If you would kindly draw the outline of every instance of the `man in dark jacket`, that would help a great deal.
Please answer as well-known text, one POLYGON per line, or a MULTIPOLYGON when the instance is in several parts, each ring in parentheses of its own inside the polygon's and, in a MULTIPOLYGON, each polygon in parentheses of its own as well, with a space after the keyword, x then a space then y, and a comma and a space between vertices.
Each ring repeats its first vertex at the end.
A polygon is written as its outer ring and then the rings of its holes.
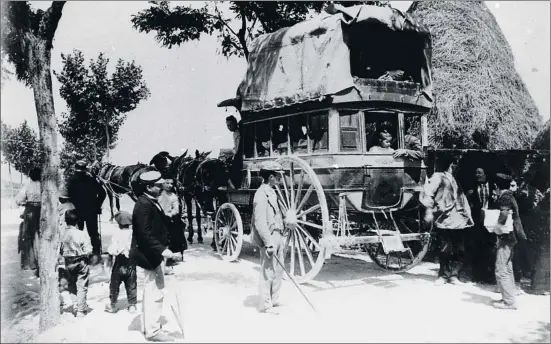
POLYGON ((496 281, 503 299, 493 304, 496 308, 507 309, 516 309, 516 298, 517 290, 515 286, 512 261, 514 246, 520 241, 524 241, 527 239, 519 216, 518 205, 510 188, 511 176, 499 173, 496 176, 496 190, 498 197, 497 205, 500 211, 500 214, 497 221, 499 226, 505 227, 511 213, 513 231, 506 233, 498 233, 497 238, 497 250, 495 268, 496 281))
POLYGON ((149 171, 141 174, 138 179, 144 187, 144 192, 137 200, 133 210, 132 219, 132 225, 133 231, 130 257, 136 265, 144 269, 144 288, 142 312, 142 322, 147 340, 156 342, 173 341, 172 337, 160 331, 161 327, 159 322, 163 307, 164 287, 163 258, 173 258, 173 254, 168 248, 168 239, 167 220, 157 199, 161 192, 161 186, 164 181, 158 171, 149 171))
POLYGON ((101 253, 101 239, 98 230, 98 214, 101 214, 101 207, 106 197, 106 193, 102 186, 98 183, 94 177, 87 173, 87 163, 79 159, 75 166, 75 174, 68 184, 68 195, 76 210, 79 220, 78 226, 80 230, 83 230, 85 222, 92 246, 94 255, 99 256, 101 253))
POLYGON ((472 210, 472 215, 475 225, 467 233, 466 241, 467 245, 467 250, 466 254, 467 262, 466 266, 470 273, 473 282, 494 283, 495 279, 494 269, 495 263, 495 234, 489 232, 484 226, 484 210, 490 209, 494 208, 494 201, 492 197, 494 193, 494 185, 488 181, 485 171, 481 168, 477 168, 475 173, 476 186, 467 192, 467 197, 472 210))

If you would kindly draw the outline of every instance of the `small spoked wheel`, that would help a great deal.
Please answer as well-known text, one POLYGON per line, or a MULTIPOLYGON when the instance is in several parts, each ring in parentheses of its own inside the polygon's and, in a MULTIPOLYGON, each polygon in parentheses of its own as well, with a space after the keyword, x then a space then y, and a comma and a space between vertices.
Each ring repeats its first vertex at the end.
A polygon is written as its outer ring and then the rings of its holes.
POLYGON ((387 232, 392 235, 398 233, 413 236, 403 241, 404 251, 385 252, 382 243, 367 244, 363 245, 363 249, 367 252, 373 262, 380 268, 386 271, 391 271, 397 273, 405 272, 412 268, 422 261, 428 250, 430 242, 430 236, 432 227, 422 222, 421 210, 418 203, 412 202, 413 206, 407 207, 394 213, 393 217, 394 221, 379 221, 382 230, 387 232))
POLYGON ((319 244, 319 240, 325 235, 327 230, 331 230, 331 226, 326 199, 325 195, 320 182, 312 168, 303 160, 294 156, 280 157, 277 161, 284 169, 280 185, 276 186, 276 192, 280 207, 287 219, 293 223, 289 228, 284 246, 285 268, 297 283, 301 283, 311 280, 317 275, 324 263, 325 257, 325 249, 319 244))
POLYGON ((241 217, 237 208, 232 203, 224 203, 217 211, 213 229, 214 230, 213 234, 217 250, 223 260, 234 261, 239 257, 243 242, 243 225, 241 217))

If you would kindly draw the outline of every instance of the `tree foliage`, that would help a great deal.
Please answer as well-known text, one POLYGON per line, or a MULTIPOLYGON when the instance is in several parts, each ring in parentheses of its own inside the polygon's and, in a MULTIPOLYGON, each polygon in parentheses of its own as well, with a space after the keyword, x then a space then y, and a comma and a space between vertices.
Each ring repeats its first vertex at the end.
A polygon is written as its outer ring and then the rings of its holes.
POLYGON ((101 52, 95 60, 91 59, 87 67, 82 51, 75 50, 70 54, 66 55, 62 54, 63 67, 60 72, 53 72, 61 84, 60 91, 61 97, 66 101, 69 111, 63 113, 60 123, 60 134, 66 139, 61 158, 62 167, 66 167, 77 158, 84 158, 90 161, 101 160, 107 150, 107 145, 111 149, 115 147, 118 136, 118 131, 126 118, 126 114, 136 108, 141 101, 147 99, 150 93, 143 78, 142 68, 133 62, 127 62, 121 59, 118 60, 111 75, 108 72, 109 59, 101 52))
MULTIPOLYGON (((220 2, 207 2, 201 7, 188 5, 171 7, 168 1, 157 2, 152 1, 150 7, 133 15, 131 20, 134 28, 144 33, 155 32, 157 41, 164 47, 171 48, 193 40, 199 40, 202 34, 217 34, 221 47, 221 53, 227 57, 234 55, 248 58, 249 52, 249 46, 252 40, 261 34, 274 32, 281 28, 290 26, 309 18, 315 13, 319 13, 330 2, 326 1, 298 2, 274 1, 242 1, 220 2)), ((388 1, 336 1, 345 6, 364 4, 383 6, 389 6, 388 1)))
POLYGON ((41 167, 44 160, 44 156, 40 147, 37 133, 28 125, 27 121, 25 121, 15 128, 13 128, 2 122, 1 141, 2 141, 1 150, 7 162, 11 164, 16 170, 23 174, 27 175, 33 167, 41 167))

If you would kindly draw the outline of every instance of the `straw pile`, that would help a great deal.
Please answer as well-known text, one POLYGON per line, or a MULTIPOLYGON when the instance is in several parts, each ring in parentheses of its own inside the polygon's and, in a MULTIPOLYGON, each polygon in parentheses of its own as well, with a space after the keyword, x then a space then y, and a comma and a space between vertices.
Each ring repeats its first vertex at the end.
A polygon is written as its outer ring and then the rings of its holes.
POLYGON ((483 2, 476 1, 418 1, 413 3, 408 12, 421 20, 431 30, 433 46, 433 85, 437 102, 429 119, 429 140, 435 147, 442 148, 523 149, 529 149, 541 126, 542 121, 537 108, 515 68, 513 55, 510 47, 494 17, 483 2))
POLYGON ((550 119, 549 121, 548 119, 543 128, 537 136, 533 143, 532 148, 532 149, 543 150, 550 150, 550 119))

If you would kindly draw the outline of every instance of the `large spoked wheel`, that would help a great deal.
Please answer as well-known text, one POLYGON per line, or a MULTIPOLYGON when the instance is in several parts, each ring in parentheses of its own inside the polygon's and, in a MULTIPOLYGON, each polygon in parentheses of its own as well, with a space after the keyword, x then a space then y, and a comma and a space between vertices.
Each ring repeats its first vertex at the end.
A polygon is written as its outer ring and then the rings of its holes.
MULTIPOLYGON (((403 241, 403 246, 407 249, 403 252, 397 251, 385 252, 381 243, 369 244, 363 245, 363 249, 367 252, 372 261, 380 268, 384 270, 399 273, 408 271, 422 261, 428 250, 430 242, 432 226, 422 221, 422 209, 419 205, 418 201, 414 198, 402 209, 393 213, 394 222, 391 218, 386 221, 379 221, 380 229, 390 235, 395 234, 397 229, 402 234, 422 234, 411 240, 407 239, 403 241)), ((371 234, 375 235, 374 231, 370 231, 371 234)))
POLYGON ((232 203, 224 203, 217 211, 213 229, 214 230, 213 235, 215 240, 215 244, 218 252, 223 259, 229 261, 235 261, 239 256, 243 242, 243 225, 241 217, 237 208, 232 203))
POLYGON ((283 166, 284 170, 280 185, 276 186, 276 192, 280 206, 288 221, 292 219, 293 225, 289 229, 284 246, 284 264, 287 271, 299 284, 311 280, 317 275, 324 263, 325 257, 325 249, 319 244, 319 240, 324 236, 331 227, 326 199, 322 186, 313 169, 303 160, 294 156, 279 157, 276 161, 283 166))

